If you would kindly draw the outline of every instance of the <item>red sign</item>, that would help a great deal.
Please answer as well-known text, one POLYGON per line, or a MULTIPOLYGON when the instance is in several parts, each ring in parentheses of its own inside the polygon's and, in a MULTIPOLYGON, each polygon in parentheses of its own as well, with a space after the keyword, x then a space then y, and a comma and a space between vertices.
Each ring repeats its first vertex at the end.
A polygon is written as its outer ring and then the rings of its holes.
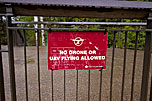
POLYGON ((48 69, 51 70, 82 70, 101 69, 106 69, 106 61, 107 43, 107 33, 101 32, 62 32, 58 31, 60 32, 55 32, 47 33, 48 45, 48 69))

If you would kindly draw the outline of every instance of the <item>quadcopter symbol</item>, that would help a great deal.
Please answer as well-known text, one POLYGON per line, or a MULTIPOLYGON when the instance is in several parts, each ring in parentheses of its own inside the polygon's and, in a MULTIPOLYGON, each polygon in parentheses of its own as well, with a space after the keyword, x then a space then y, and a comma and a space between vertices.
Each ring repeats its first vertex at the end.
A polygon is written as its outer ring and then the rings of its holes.
POLYGON ((74 38, 76 39, 71 39, 74 43, 76 46, 81 46, 83 43, 84 40, 86 40, 79 37, 74 38))

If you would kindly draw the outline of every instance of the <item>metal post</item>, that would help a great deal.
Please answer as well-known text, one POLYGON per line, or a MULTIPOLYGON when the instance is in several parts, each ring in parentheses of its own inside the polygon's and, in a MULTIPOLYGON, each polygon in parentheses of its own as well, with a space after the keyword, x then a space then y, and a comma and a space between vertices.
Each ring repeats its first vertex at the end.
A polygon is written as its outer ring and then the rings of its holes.
MULTIPOLYGON (((0 101, 5 101, 5 94, 4 83, 3 70, 2 57, 2 53, 0 52, 0 101)), ((0 29, 0 49, 1 51, 1 40, 2 28, 1 28, 0 29)), ((0 21, 2 20, 0 17, 0 21)), ((3 27, 1 25, 0 26, 1 27, 3 27)), ((0 23, 1 24, 1 22, 0 23)))
POLYGON ((114 31, 113 44, 112 57, 111 70, 110 84, 110 101, 112 101, 112 95, 113 87, 112 89, 113 83, 113 76, 114 64, 115 52, 116 38, 116 33, 118 32, 114 31))
POLYGON ((121 101, 123 101, 124 90, 125 82, 125 76, 126 66, 126 62, 127 48, 127 34, 128 32, 126 30, 125 34, 125 38, 124 51, 124 55, 123 68, 123 73, 122 80, 122 84, 121 97, 121 101))
POLYGON ((132 80, 131 84, 132 82, 131 87, 131 94, 130 101, 133 101, 134 89, 134 83, 135 75, 136 61, 137 54, 138 42, 138 33, 140 32, 136 32, 135 46, 134 56, 133 65, 132 78, 132 80))
MULTIPOLYGON (((151 51, 151 42, 152 38, 151 40, 152 37, 151 36, 152 32, 146 32, 146 38, 145 43, 144 56, 143 69, 142 78, 141 93, 140 101, 147 101, 148 86, 149 75, 150 65, 151 51)), ((152 28, 152 11, 149 15, 149 17, 147 23, 147 28, 152 28)))
POLYGON ((41 101, 41 88, 40 81, 41 83, 40 76, 40 61, 39 57, 40 59, 39 54, 39 40, 40 42, 39 38, 40 40, 39 35, 39 31, 36 31, 37 35, 37 45, 36 43, 37 47, 37 61, 38 65, 37 63, 38 67, 38 82, 39 96, 39 101, 41 101))
POLYGON ((77 73, 79 73, 77 69, 76 83, 76 101, 78 101, 79 97, 78 99, 78 90, 79 84, 78 86, 79 82, 79 74, 77 73))
POLYGON ((151 85, 150 92, 150 96, 149 101, 152 101, 152 74, 151 77, 151 85))
POLYGON ((53 86, 54 82, 53 84, 53 69, 51 73, 52 86, 52 101, 54 101, 54 94, 53 90, 54 86, 53 88, 54 84, 53 86))
MULTIPOLYGON (((6 16, 6 27, 7 29, 6 28, 7 32, 8 48, 8 52, 9 64, 10 80, 11 94, 11 99, 12 101, 16 101, 16 90, 15 75, 14 61, 14 57, 13 42, 13 35, 12 30, 9 30, 8 27, 11 26, 11 17, 10 16, 6 16)), ((6 5, 9 6, 9 7, 6 8, 7 13, 11 13, 12 12, 12 8, 11 7, 10 9, 10 5, 6 5)))
POLYGON ((88 72, 88 101, 90 101, 90 69, 88 72))
POLYGON ((24 34, 24 56, 25 70, 25 81, 26 95, 26 101, 28 101, 28 86, 27 73, 27 60, 26 55, 27 57, 26 52, 26 32, 27 31, 23 30, 24 34))
POLYGON ((102 87, 102 73, 103 69, 99 70, 100 72, 100 81, 99 94, 99 101, 101 101, 101 99, 102 93, 101 95, 102 87))
POLYGON ((66 101, 66 71, 64 69, 64 101, 66 101))

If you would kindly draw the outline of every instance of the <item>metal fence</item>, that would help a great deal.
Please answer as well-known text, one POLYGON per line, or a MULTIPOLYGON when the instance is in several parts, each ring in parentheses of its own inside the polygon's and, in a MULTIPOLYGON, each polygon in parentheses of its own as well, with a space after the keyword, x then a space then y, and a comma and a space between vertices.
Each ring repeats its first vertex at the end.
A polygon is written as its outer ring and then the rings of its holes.
MULTIPOLYGON (((125 33, 125 41, 123 51, 124 49, 123 64, 122 82, 121 85, 121 101, 125 100, 124 99, 125 75, 126 77, 126 67, 127 43, 127 35, 128 31, 135 32, 136 32, 136 34, 135 45, 134 50, 133 67, 129 67, 132 68, 131 90, 130 96, 130 101, 133 101, 134 97, 134 88, 135 72, 137 56, 138 40, 138 36, 139 32, 143 31, 146 32, 146 36, 144 52, 143 68, 142 75, 141 93, 140 100, 143 101, 148 101, 148 99, 151 100, 151 98, 148 98, 147 100, 148 90, 148 84, 150 84, 150 82, 148 82, 149 78, 150 68, 151 46, 151 35, 152 31, 151 29, 141 30, 136 30, 112 29, 107 29, 107 31, 112 31, 113 33, 113 41, 112 58, 110 78, 109 84, 110 83, 109 101, 112 101, 113 93, 113 82, 114 68, 115 68, 114 64, 115 58, 115 54, 116 36, 117 32, 121 32, 124 31, 125 33)), ((28 101, 28 95, 29 97, 28 90, 27 69, 26 46, 26 30, 33 30, 37 31, 38 35, 37 36, 37 54, 38 82, 39 101, 41 101, 41 85, 40 76, 41 78, 40 69, 40 64, 39 47, 40 39, 39 34, 40 36, 40 30, 49 30, 49 28, 30 28, 16 27, 12 27, 11 21, 11 17, 7 17, 7 28, 8 38, 7 36, 8 42, 8 50, 10 75, 11 95, 11 99, 12 101, 16 101, 16 88, 15 73, 14 58, 13 41, 13 37, 12 30, 16 29, 18 30, 22 30, 24 34, 24 53, 25 71, 25 75, 26 101, 28 101)), ((2 58, 1 54, 0 55, 0 79, 1 83, 0 90, 1 95, 0 96, 1 101, 5 101, 4 81, 3 73, 2 58)), ((105 31, 105 29, 79 29, 59 28, 53 28, 50 30, 62 30, 62 31, 66 30, 79 31, 77 30, 86 31, 105 31)), ((99 101, 103 100, 102 99, 101 94, 102 96, 102 89, 103 71, 101 68, 100 72, 99 91, 99 101)), ((76 89, 75 96, 76 96, 74 100, 78 101, 79 99, 78 100, 79 93, 78 95, 79 83, 79 72, 77 69, 76 74, 76 89)), ((51 100, 54 101, 54 71, 51 72, 52 93, 51 100)), ((90 80, 91 75, 90 73, 91 71, 89 69, 88 74, 88 85, 87 83, 88 89, 88 101, 90 101, 90 89, 91 78, 90 80)), ((64 90, 64 101, 66 101, 66 72, 64 69, 64 84, 63 82, 64 90)), ((8 52, 6 51, 1 50, 1 53, 4 52, 8 52)))

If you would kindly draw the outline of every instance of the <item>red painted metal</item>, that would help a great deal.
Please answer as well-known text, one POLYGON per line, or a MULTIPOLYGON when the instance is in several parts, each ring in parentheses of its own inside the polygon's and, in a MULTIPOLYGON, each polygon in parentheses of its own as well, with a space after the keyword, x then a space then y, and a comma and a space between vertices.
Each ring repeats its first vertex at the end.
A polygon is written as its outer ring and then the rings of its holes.
POLYGON ((48 45, 48 69, 51 70, 51 69, 56 70, 83 70, 102 69, 106 69, 106 62, 107 44, 107 32, 75 32, 63 31, 65 32, 55 31, 57 32, 52 31, 51 33, 49 32, 47 33, 48 45))

